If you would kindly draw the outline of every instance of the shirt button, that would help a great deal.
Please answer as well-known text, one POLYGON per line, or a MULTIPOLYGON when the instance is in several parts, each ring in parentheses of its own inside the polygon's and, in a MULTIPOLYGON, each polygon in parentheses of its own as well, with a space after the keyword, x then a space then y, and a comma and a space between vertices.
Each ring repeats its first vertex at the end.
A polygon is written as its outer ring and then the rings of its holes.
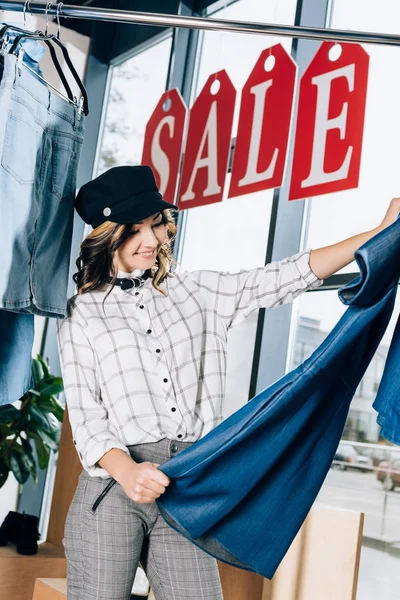
POLYGON ((143 309, 144 307, 144 305, 140 305, 140 307, 138 308, 143 309))
POLYGON ((162 351, 160 349, 156 349, 156 353, 160 353, 162 351))
POLYGON ((164 383, 167 383, 168 381, 167 377, 166 379, 165 377, 163 380, 164 383))
POLYGON ((182 434, 178 434, 177 436, 180 440, 183 436, 182 434))
POLYGON ((174 408, 173 406, 171 409, 172 412, 175 412, 176 410, 175 406, 174 408))
POLYGON ((135 291, 135 295, 138 296, 139 294, 138 290, 136 293, 135 291))
POLYGON ((175 453, 176 451, 177 453, 178 448, 176 444, 172 444, 171 447, 171 452, 175 453))
POLYGON ((149 328, 147 331, 147 334, 151 334, 152 332, 151 328, 150 330, 149 328))

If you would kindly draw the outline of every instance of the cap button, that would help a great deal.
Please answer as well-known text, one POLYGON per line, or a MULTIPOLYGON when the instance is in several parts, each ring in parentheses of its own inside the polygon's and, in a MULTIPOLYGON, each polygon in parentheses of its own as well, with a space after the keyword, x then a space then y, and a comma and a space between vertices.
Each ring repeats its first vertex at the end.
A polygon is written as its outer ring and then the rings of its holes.
POLYGON ((108 216, 111 215, 111 209, 109 207, 105 207, 107 208, 104 208, 103 213, 104 216, 108 216))

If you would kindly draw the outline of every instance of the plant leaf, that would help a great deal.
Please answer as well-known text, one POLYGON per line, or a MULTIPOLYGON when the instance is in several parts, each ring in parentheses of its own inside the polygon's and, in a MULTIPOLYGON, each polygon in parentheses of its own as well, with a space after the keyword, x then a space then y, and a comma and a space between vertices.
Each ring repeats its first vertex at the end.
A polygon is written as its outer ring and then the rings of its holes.
POLYGON ((42 439, 38 436, 37 439, 35 436, 34 441, 38 458, 39 467, 42 471, 44 469, 48 466, 49 458, 49 450, 44 443, 42 439))
POLYGON ((63 420, 64 410, 60 403, 53 397, 48 397, 42 396, 36 403, 40 408, 41 410, 52 413, 58 421, 62 422, 63 420))
POLYGON ((25 452, 27 458, 30 465, 30 471, 35 484, 36 486, 37 482, 37 476, 36 463, 33 454, 33 450, 31 445, 29 441, 21 436, 21 438, 22 446, 25 452))
POLYGON ((40 354, 38 354, 37 357, 37 359, 41 365, 44 374, 44 378, 48 378, 50 375, 49 368, 48 364, 44 361, 40 354))
POLYGON ((9 450, 9 461, 11 469, 17 481, 22 484, 26 482, 29 477, 30 473, 30 463, 28 458, 26 454, 16 451, 15 451, 14 447, 9 450))
POLYGON ((25 453, 30 456, 33 456, 33 452, 32 447, 29 441, 21 436, 21 441, 22 447, 25 453))
POLYGON ((9 435, 12 433, 8 425, 4 423, 0 423, 0 449, 1 447, 1 446, 9 435))
POLYGON ((64 387, 63 385, 63 381, 61 377, 51 377, 42 380, 34 387, 44 396, 52 396, 58 394, 63 391, 64 387))
POLYGON ((32 362, 32 373, 35 386, 44 378, 44 373, 41 362, 37 359, 33 359, 32 362))
POLYGON ((8 478, 10 470, 8 465, 7 465, 5 461, 0 461, 0 488, 5 484, 8 478))
POLYGON ((39 428, 38 432, 39 436, 48 447, 55 451, 58 449, 59 443, 59 433, 58 431, 54 432, 57 434, 53 440, 53 437, 49 435, 49 433, 39 428))
POLYGON ((32 403, 28 408, 28 411, 32 421, 39 427, 44 430, 50 432, 54 431, 54 426, 50 419, 50 415, 47 414, 40 409, 37 405, 32 403))
POLYGON ((3 423, 11 423, 18 419, 20 416, 20 411, 10 404, 7 404, 3 406, 0 406, 0 422, 3 423))

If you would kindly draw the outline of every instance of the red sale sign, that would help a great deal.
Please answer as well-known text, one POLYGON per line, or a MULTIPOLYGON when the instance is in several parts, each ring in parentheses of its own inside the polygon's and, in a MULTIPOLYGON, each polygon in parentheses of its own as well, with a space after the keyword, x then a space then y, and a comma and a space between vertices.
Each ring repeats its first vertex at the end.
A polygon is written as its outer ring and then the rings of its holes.
POLYGON ((222 70, 210 76, 195 102, 190 112, 188 131, 180 185, 178 205, 181 210, 221 201, 227 172, 231 140, 232 127, 236 95, 236 91, 226 71, 222 70))
POLYGON ((278 44, 263 51, 245 84, 242 92, 238 130, 233 161, 229 197, 233 197, 281 186, 283 181, 292 113, 297 66, 281 45, 278 44))
POLYGON ((160 192, 167 202, 174 203, 179 170, 187 108, 178 89, 172 89, 162 95, 146 127, 144 145, 141 164, 151 166, 160 192))
POLYGON ((369 57, 362 47, 356 44, 336 44, 324 41, 301 79, 292 173, 289 200, 299 199, 357 187, 359 178, 368 75, 369 57), (334 53, 341 54, 335 57, 334 53))

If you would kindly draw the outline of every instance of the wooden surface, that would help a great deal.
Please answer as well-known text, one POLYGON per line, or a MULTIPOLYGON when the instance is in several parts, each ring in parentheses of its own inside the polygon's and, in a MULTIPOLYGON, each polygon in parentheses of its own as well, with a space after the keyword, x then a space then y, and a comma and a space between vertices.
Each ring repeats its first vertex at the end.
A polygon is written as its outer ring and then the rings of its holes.
POLYGON ((0 600, 31 600, 35 583, 37 577, 66 577, 66 560, 63 552, 59 547, 44 541, 39 545, 38 554, 31 556, 24 556, 17 553, 15 549, 15 545, 10 546, 0 547, 0 600))
POLYGON ((66 408, 64 414, 58 458, 49 522, 47 537, 47 541, 61 547, 64 533, 64 527, 67 513, 75 492, 82 467, 72 439, 72 434, 66 408))
POLYGON ((315 507, 310 513, 271 581, 265 579, 262 600, 356 600, 364 517, 363 513, 315 507))
POLYGON ((43 578, 35 580, 36 582, 33 595, 32 600, 66 600, 67 596, 67 584, 65 578, 43 578))
POLYGON ((261 575, 233 567, 222 562, 218 562, 219 571, 223 593, 224 600, 261 600, 263 589, 264 578, 261 575))

